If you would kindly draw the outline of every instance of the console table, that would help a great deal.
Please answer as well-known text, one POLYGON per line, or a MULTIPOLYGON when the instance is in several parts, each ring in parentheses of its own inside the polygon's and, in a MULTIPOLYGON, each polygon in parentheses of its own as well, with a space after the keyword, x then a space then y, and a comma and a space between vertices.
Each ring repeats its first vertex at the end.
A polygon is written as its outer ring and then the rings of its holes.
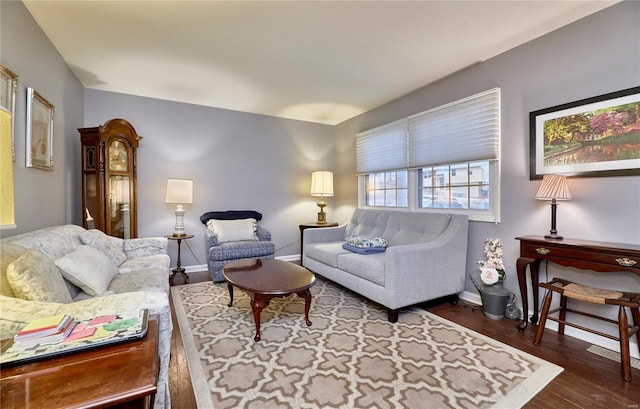
POLYGON ((0 386, 2 406, 18 408, 113 408, 151 408, 156 391, 159 369, 158 342, 158 322, 156 316, 150 316, 147 335, 139 340, 84 351, 8 368, 2 368, 0 386))
POLYGON ((640 275, 640 245, 571 239, 547 239, 541 236, 523 236, 515 238, 520 241, 520 256, 517 261, 517 273, 523 308, 523 319, 518 325, 518 330, 523 333, 527 326, 528 298, 526 275, 527 265, 529 268, 533 290, 533 314, 530 322, 535 326, 538 320, 539 290, 538 285, 539 279, 538 274, 541 261, 546 260, 564 266, 591 270, 604 273, 611 272, 629 272, 640 275))

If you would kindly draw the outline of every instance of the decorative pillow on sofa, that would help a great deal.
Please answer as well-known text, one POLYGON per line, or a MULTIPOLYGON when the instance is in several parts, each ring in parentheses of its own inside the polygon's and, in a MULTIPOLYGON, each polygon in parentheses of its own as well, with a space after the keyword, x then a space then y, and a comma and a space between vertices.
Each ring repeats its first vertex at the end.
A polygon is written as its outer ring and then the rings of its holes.
POLYGON ((354 247, 361 248, 386 248, 388 243, 387 244, 387 240, 382 237, 362 236, 349 236, 345 238, 346 245, 347 244, 354 247))
POLYGON ((88 245, 98 250, 108 257, 116 267, 123 263, 127 257, 120 246, 118 245, 118 241, 122 241, 122 239, 117 238, 106 235, 104 232, 96 229, 92 229, 80 234, 80 239, 83 244, 88 245))
POLYGON ((28 250, 21 256, 10 264, 7 269, 7 279, 12 288, 15 295, 19 298, 31 301, 37 301, 63 303, 70 303, 72 300, 61 273, 59 269, 49 257, 37 250, 28 250))
POLYGON ((98 250, 88 245, 82 245, 72 252, 59 259, 55 260, 55 264, 62 270, 63 277, 82 289, 86 293, 93 296, 100 295, 106 292, 109 285, 118 272, 117 268, 108 257, 98 250))
POLYGON ((259 240, 256 234, 257 227, 256 220, 257 219, 250 218, 246 219, 234 220, 224 220, 210 219, 207 223, 207 228, 217 235, 219 243, 237 241, 246 241, 250 240, 255 241, 259 240))

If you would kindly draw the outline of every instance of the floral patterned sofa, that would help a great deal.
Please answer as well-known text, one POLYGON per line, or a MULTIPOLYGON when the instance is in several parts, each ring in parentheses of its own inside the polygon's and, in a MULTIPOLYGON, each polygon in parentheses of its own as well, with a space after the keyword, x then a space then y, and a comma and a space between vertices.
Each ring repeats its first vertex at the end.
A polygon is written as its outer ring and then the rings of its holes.
POLYGON ((159 322, 159 343, 160 371, 154 408, 170 408, 168 373, 172 327, 168 283, 170 260, 167 254, 167 238, 144 238, 124 240, 106 235, 98 230, 87 230, 75 224, 51 227, 0 239, 0 339, 10 338, 30 320, 66 312, 78 319, 108 314, 116 314, 134 309, 148 309, 151 314, 157 314, 159 322))

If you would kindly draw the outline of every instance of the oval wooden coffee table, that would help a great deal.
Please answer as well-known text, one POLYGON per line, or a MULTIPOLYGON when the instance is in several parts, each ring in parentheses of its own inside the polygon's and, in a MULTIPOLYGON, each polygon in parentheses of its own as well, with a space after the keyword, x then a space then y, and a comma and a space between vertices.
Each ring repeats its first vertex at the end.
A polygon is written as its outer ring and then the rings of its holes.
POLYGON ((222 272, 223 276, 228 282, 228 288, 230 296, 229 308, 233 304, 233 285, 247 293, 251 299, 251 306, 256 329, 256 334, 254 338, 256 342, 260 340, 260 316, 262 309, 268 306, 271 299, 277 297, 284 297, 292 294, 296 294, 305 299, 305 322, 308 327, 312 324, 308 317, 311 303, 311 293, 309 289, 315 284, 315 275, 299 265, 283 261, 271 259, 245 259, 231 262, 224 267, 222 272))

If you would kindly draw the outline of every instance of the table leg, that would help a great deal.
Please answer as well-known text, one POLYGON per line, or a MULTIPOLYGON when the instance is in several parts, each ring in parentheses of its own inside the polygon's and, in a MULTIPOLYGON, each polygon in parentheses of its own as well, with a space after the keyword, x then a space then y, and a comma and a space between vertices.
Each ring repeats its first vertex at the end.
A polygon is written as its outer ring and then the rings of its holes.
POLYGON ((252 311, 254 318, 256 333, 254 340, 256 342, 260 341, 261 338, 260 333, 260 327, 261 321, 260 317, 262 309, 269 305, 271 297, 267 295, 257 294, 253 293, 255 294, 251 294, 251 305, 252 311))
POLYGON ((528 324, 527 322, 528 314, 528 294, 526 276, 526 271, 528 265, 530 268, 533 289, 534 307, 534 313, 531 319, 532 324, 536 325, 538 318, 538 267, 541 260, 525 257, 519 257, 516 265, 519 285, 523 308, 523 317, 521 321, 518 325, 519 332, 524 332, 528 324))
POLYGON ((233 296, 234 298, 233 291, 233 286, 232 284, 228 282, 228 289, 230 297, 230 302, 228 303, 228 307, 231 307, 233 302, 233 296))
POLYGON ((313 324, 312 323, 309 319, 309 314, 311 302, 311 293, 309 289, 307 289, 304 291, 296 294, 299 296, 305 299, 305 322, 307 326, 311 326, 313 324))

